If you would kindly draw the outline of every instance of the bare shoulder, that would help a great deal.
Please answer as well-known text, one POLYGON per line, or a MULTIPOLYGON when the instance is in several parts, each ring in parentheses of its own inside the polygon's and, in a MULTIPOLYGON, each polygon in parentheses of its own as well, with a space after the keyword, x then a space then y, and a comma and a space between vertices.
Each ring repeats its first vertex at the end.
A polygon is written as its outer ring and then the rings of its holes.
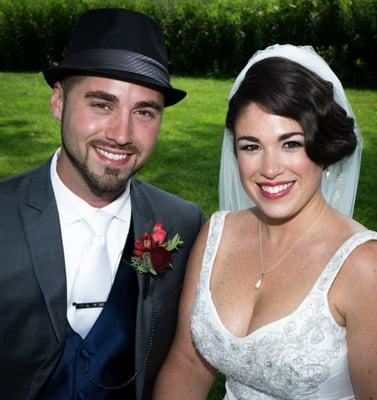
POLYGON ((226 215, 223 229, 217 252, 216 265, 218 271, 220 271, 219 264, 225 267, 230 263, 233 264, 243 259, 247 259, 250 249, 258 236, 258 221, 256 209, 247 209, 241 211, 231 212, 226 215))
POLYGON ((250 218, 255 219, 258 212, 257 207, 252 207, 254 208, 243 209, 245 210, 227 212, 226 218, 230 221, 237 223, 238 222, 239 223, 245 219, 246 218, 250 218))
POLYGON ((345 260, 336 282, 341 284, 343 295, 343 304, 349 309, 357 308, 363 305, 368 307, 371 302, 377 301, 377 234, 372 232, 372 235, 367 234, 365 228, 351 237, 355 238, 360 234, 362 238, 366 234, 366 241, 362 240, 360 244, 351 252, 345 260), (348 293, 352 293, 352 301, 348 293))
POLYGON ((374 276, 377 276, 377 232, 367 240, 356 247, 351 253, 345 262, 344 268, 350 276, 351 278, 356 276, 364 281, 374 276))
MULTIPOLYGON (((216 217, 216 215, 218 216, 220 212, 217 212, 211 216, 211 218, 206 221, 202 226, 191 252, 191 257, 197 257, 201 258, 204 252, 207 245, 209 239, 210 229, 211 225, 216 217)), ((239 212, 230 212, 226 214, 225 219, 224 226, 223 230, 226 231, 233 228, 235 224, 235 217, 239 212)))
POLYGON ((350 321, 357 321, 357 316, 369 306, 370 302, 377 301, 377 240, 361 240, 357 239, 367 234, 367 238, 370 238, 366 228, 353 219, 346 217, 334 211, 331 216, 332 218, 324 237, 329 246, 333 247, 331 254, 334 255, 336 250, 342 249, 345 243, 351 241, 356 241, 357 245, 353 246, 353 250, 347 255, 342 265, 329 293, 329 300, 333 307, 334 315, 340 325, 349 327, 350 321))
POLYGON ((377 232, 372 231, 355 220, 351 218, 342 216, 340 230, 346 232, 347 237, 351 240, 356 240, 357 245, 349 255, 345 261, 343 269, 351 275, 358 274, 361 279, 363 275, 366 277, 377 268, 377 232))
POLYGON ((209 218, 202 226, 196 238, 194 245, 191 250, 191 258, 195 256, 196 257, 202 255, 204 252, 208 237, 210 224, 211 220, 209 218))
MULTIPOLYGON (((222 228, 221 243, 228 241, 228 238, 238 238, 238 232, 244 228, 245 224, 249 223, 249 219, 254 219, 252 210, 244 210, 242 211, 227 212, 225 216, 224 223, 222 228)), ((220 214, 220 212, 216 212, 218 213, 213 214, 209 220, 203 225, 199 234, 197 237, 196 242, 194 248, 194 252, 203 253, 208 241, 208 236, 210 233, 210 227, 214 220, 214 218, 220 214)))
POLYGON ((257 225, 258 220, 257 216, 257 212, 256 208, 250 208, 245 210, 230 212, 226 215, 225 221, 224 230, 230 232, 233 234, 241 233, 240 234, 246 230, 248 231, 257 225))
POLYGON ((355 274, 360 274, 362 269, 366 271, 370 268, 372 261, 371 252, 376 251, 376 241, 370 240, 360 242, 357 238, 364 235, 368 231, 366 227, 359 223, 355 220, 344 215, 333 209, 331 209, 326 228, 323 233, 321 240, 324 240, 329 248, 331 248, 330 254, 333 255, 338 251, 343 248, 346 242, 357 240, 359 244, 353 248, 344 261, 335 282, 335 286, 341 285, 342 286, 349 280, 350 284, 356 284, 353 281, 355 274))

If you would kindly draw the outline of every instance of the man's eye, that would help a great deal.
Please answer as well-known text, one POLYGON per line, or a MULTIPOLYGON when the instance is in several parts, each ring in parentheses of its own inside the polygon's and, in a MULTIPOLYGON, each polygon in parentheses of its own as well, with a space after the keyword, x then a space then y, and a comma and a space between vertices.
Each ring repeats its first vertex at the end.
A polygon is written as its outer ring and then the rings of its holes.
POLYGON ((93 107, 98 109, 102 111, 106 111, 111 110, 111 107, 106 103, 94 102, 90 105, 93 107))
POLYGON ((135 111, 136 115, 137 115, 143 118, 153 118, 155 117, 155 113, 148 109, 139 109, 135 111))

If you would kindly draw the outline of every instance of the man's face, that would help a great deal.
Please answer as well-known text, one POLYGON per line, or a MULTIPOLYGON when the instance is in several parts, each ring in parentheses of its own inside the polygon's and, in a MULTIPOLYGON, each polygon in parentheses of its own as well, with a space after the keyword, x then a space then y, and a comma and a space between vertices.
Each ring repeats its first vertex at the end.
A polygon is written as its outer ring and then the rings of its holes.
POLYGON ((163 95, 158 91, 132 83, 101 77, 80 77, 67 92, 61 84, 57 83, 51 98, 51 106, 53 114, 61 123, 62 149, 57 165, 58 174, 64 183, 77 195, 89 203, 96 206, 103 205, 115 199, 124 189, 129 178, 141 169, 150 156, 155 146, 158 136, 162 118, 163 102, 163 95))

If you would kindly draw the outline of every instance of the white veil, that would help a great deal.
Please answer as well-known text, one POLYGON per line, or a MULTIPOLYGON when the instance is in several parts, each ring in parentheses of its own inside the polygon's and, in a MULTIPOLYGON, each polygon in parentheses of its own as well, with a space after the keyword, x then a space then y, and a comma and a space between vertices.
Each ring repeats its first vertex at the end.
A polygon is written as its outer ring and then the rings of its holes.
MULTIPOLYGON (((354 130, 358 140, 357 148, 351 156, 327 168, 323 173, 321 189, 325 198, 331 206, 346 215, 352 216, 355 202, 361 161, 361 134, 351 107, 347 99, 340 81, 328 65, 314 50, 311 46, 304 46, 282 45, 276 44, 254 54, 235 81, 229 95, 229 99, 235 94, 251 65, 263 59, 271 57, 283 57, 296 62, 314 72, 326 81, 332 82, 334 89, 334 97, 337 103, 345 109, 347 113, 356 121, 354 130)), ((221 157, 219 185, 219 210, 239 210, 247 208, 253 205, 252 201, 243 189, 240 179, 237 162, 233 150, 233 134, 225 127, 221 157)))

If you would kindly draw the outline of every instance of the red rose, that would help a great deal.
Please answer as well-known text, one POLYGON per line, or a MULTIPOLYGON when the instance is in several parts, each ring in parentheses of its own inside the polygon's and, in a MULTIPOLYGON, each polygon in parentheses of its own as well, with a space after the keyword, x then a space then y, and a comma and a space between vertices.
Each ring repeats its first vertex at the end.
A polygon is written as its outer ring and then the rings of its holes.
POLYGON ((184 243, 180 240, 179 234, 175 234, 173 238, 167 241, 166 238, 168 236, 161 223, 156 223, 151 233, 145 232, 141 235, 140 239, 135 241, 133 253, 135 254, 131 257, 130 264, 136 271, 143 274, 150 273, 153 275, 157 275, 165 273, 168 267, 172 267, 171 262, 171 252, 177 249, 177 248, 184 243))
POLYGON ((160 223, 156 223, 153 230, 152 234, 152 238, 154 242, 160 243, 160 244, 164 242, 166 238, 166 231, 162 228, 162 224, 160 223))
POLYGON ((157 247, 157 248, 151 250, 151 259, 154 270, 159 273, 165 272, 165 271, 169 264, 170 264, 171 256, 169 252, 166 248, 162 247, 157 247))
POLYGON ((141 256, 144 250, 144 246, 142 241, 138 240, 135 241, 134 251, 134 255, 139 256, 141 256))
POLYGON ((143 249, 145 251, 149 250, 151 247, 152 243, 152 239, 150 234, 148 233, 144 233, 142 237, 143 249))

